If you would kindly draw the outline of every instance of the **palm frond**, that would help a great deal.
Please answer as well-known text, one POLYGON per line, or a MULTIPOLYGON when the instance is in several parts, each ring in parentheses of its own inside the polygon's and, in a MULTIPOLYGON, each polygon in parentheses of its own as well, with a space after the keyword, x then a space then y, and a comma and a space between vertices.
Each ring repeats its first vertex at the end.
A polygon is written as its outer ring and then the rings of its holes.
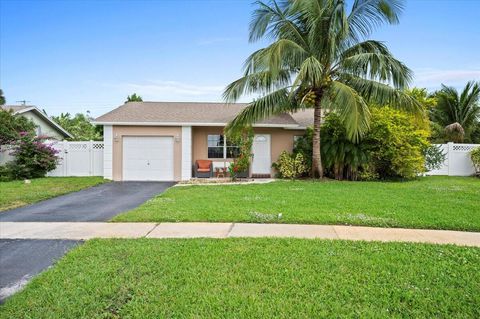
POLYGON ((293 41, 286 39, 280 39, 267 47, 262 49, 258 50, 248 57, 244 64, 244 69, 245 75, 252 73, 268 70, 273 73, 274 73, 283 69, 298 70, 301 64, 308 56, 308 52, 302 47, 293 41))
POLYGON ((273 0, 268 4, 261 1, 254 2, 258 8, 254 11, 250 25, 250 29, 249 42, 255 42, 264 37, 267 37, 273 39, 283 38, 290 39, 302 45, 306 48, 306 41, 303 34, 295 22, 296 15, 293 11, 289 1, 279 2, 273 0))
POLYGON ((402 89, 407 88, 413 77, 413 72, 403 63, 395 58, 390 54, 376 52, 374 53, 359 53, 348 57, 342 60, 339 67, 343 72, 347 72, 360 77, 367 77, 373 80, 391 83, 394 87, 402 89))
POLYGON ((432 118, 444 126, 457 122, 464 128, 467 137, 480 119, 480 84, 475 82, 471 81, 465 87, 460 94, 454 87, 442 85, 441 90, 435 93, 437 100, 437 106, 432 112, 432 118))
POLYGON ((388 105, 408 112, 415 115, 423 115, 424 110, 419 102, 406 91, 397 89, 383 83, 354 76, 347 74, 343 74, 338 76, 342 81, 342 82, 351 87, 361 95, 368 103, 372 103, 378 105, 388 105))
POLYGON ((339 62, 349 57, 354 56, 358 54, 365 53, 372 53, 387 54, 392 55, 384 43, 380 41, 371 40, 367 40, 344 48, 339 55, 339 62))
POLYGON ((324 67, 315 57, 311 56, 305 60, 302 64, 295 80, 294 79, 293 87, 296 87, 300 85, 314 87, 319 87, 323 84, 324 74, 324 67))
POLYGON ((353 141, 356 142, 368 131, 369 127, 370 114, 368 106, 364 99, 351 87, 338 81, 332 81, 329 91, 330 108, 339 114, 345 126, 348 138, 353 141))
POLYGON ((350 37, 354 42, 358 42, 370 36, 371 34, 376 28, 385 23, 392 24, 397 24, 399 20, 399 17, 404 8, 403 1, 401 0, 355 0, 353 4, 352 9, 348 17, 348 21, 350 37))
POLYGON ((285 87, 291 82, 291 72, 285 70, 281 70, 273 74, 272 72, 266 71, 249 74, 233 82, 227 86, 223 93, 223 99, 228 103, 236 102, 241 96, 256 93, 262 94, 264 95, 285 87))
POLYGON ((226 132, 232 132, 246 125, 249 125, 272 116, 286 112, 295 111, 298 107, 288 98, 289 94, 288 89, 280 89, 255 100, 252 102, 230 122, 226 128, 226 132))

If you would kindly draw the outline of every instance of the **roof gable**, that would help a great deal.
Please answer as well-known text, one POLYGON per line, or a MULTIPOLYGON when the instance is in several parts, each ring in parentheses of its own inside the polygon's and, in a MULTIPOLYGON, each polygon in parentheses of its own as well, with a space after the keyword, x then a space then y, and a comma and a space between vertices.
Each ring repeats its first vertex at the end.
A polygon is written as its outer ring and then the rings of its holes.
POLYGON ((62 135, 66 137, 74 137, 71 134, 58 124, 49 117, 42 111, 37 108, 36 106, 20 105, 21 106, 13 105, 3 105, 2 108, 6 110, 12 110, 14 115, 23 114, 29 112, 33 112, 39 116, 48 123, 51 127, 57 131, 62 135))

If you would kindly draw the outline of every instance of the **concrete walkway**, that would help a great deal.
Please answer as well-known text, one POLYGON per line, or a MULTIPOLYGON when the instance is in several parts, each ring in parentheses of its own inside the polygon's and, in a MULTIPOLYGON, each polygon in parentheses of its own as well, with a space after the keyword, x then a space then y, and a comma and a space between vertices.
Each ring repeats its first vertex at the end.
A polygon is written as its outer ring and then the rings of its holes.
POLYGON ((82 240, 94 238, 195 238, 203 237, 214 238, 247 237, 283 237, 379 241, 419 242, 441 244, 451 244, 480 247, 480 232, 474 232, 388 228, 349 226, 276 224, 217 223, 118 223, 82 222, 0 222, 0 239, 59 239, 82 240))

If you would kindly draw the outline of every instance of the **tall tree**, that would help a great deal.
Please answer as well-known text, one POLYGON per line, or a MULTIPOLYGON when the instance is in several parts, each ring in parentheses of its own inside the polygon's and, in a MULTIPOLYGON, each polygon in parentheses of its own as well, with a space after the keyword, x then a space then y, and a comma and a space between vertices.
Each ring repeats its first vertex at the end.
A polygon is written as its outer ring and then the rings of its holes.
POLYGON ((475 130, 480 120, 480 82, 469 81, 460 93, 455 87, 446 86, 442 84, 442 88, 435 93, 437 100, 437 106, 433 109, 431 114, 432 120, 436 122, 445 128, 445 132, 449 141, 461 142, 470 140, 472 132, 475 130))
POLYGON ((5 97, 3 93, 3 90, 0 89, 0 105, 5 105, 6 101, 5 97))
POLYGON ((387 104, 398 106, 411 111, 420 112, 421 108, 414 98, 401 91, 407 87, 412 77, 412 72, 401 62, 395 59, 384 43, 367 39, 376 27, 384 23, 398 23, 399 15, 403 9, 403 0, 355 0, 349 14, 344 0, 293 0, 277 1, 273 0, 267 3, 258 0, 250 25, 250 41, 254 42, 264 38, 273 40, 272 44, 253 53, 244 63, 244 76, 229 85, 224 92, 224 99, 228 102, 235 102, 243 95, 256 94, 260 96, 248 105, 228 126, 228 130, 277 114, 308 108, 314 108, 314 125, 312 171, 312 177, 323 177, 320 150, 320 129, 322 109, 338 112, 349 137, 352 141, 358 141, 368 129, 370 115, 368 103, 387 104))
POLYGON ((52 116, 52 119, 61 126, 73 135, 73 138, 69 139, 74 141, 97 140, 101 140, 103 137, 103 132, 97 128, 99 127, 91 123, 92 118, 87 110, 87 114, 77 113, 74 117, 69 113, 62 113, 58 116, 52 116))
POLYGON ((132 95, 127 96, 127 99, 125 103, 130 102, 142 102, 143 100, 141 96, 136 94, 137 93, 133 93, 132 95))

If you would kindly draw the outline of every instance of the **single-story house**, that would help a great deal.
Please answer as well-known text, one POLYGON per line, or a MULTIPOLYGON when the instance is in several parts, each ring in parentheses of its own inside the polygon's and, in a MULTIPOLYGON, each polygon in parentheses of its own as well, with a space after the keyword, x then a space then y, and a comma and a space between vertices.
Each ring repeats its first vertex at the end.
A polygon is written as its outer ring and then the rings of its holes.
POLYGON ((35 106, 23 105, 3 105, 2 108, 6 110, 11 110, 15 116, 21 116, 31 120, 36 126, 36 136, 45 136, 51 139, 58 140, 62 140, 73 137, 70 133, 50 118, 42 111, 35 106))
MULTIPOLYGON (((239 104, 178 102, 129 102, 97 118, 94 123, 104 127, 104 177, 118 181, 141 180, 175 181, 186 180, 192 178, 192 167, 197 160, 211 160, 214 167, 227 167, 236 148, 223 135, 224 127, 248 104, 239 104)), ((282 151, 292 151, 295 138, 304 134, 305 128, 313 123, 313 110, 306 110, 293 114, 283 114, 266 119, 253 125, 254 137, 252 150, 253 156, 249 173, 252 177, 269 177, 273 175, 272 166, 282 151)))

